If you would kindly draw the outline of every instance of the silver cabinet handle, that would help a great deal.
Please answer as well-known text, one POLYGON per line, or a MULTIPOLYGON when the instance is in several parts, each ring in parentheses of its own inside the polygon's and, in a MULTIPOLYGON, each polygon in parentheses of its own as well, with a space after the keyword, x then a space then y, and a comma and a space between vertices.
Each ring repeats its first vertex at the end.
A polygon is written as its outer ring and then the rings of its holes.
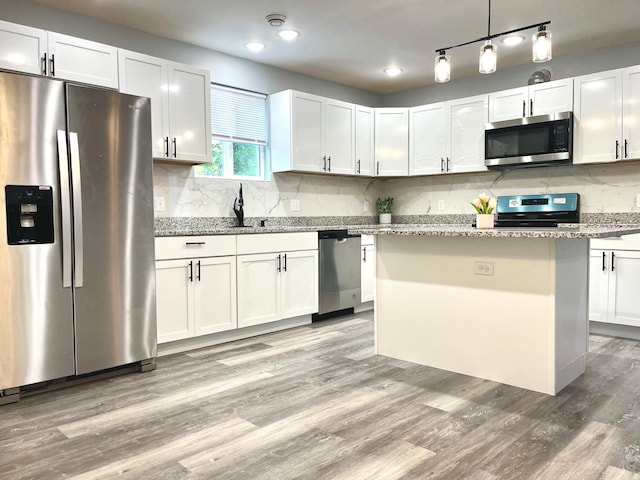
POLYGON ((283 257, 283 271, 286 272, 287 270, 287 254, 284 254, 283 257))
POLYGON ((444 172, 444 157, 441 157, 441 172, 444 172))
POLYGON ((626 138, 624 141, 624 158, 628 158, 628 141, 626 138))
POLYGON ((618 159, 619 159, 619 142, 620 141, 616 140, 615 154, 615 158, 618 159))
POLYGON ((51 54, 50 61, 50 75, 53 77, 55 77, 55 61, 54 54, 51 54))
POLYGON ((78 134, 70 131, 69 135, 71 155, 71 177, 73 188, 74 241, 75 245, 75 287, 83 287, 83 223, 82 200, 82 188, 80 165, 79 149, 78 134))
POLYGON ((330 155, 327 159, 328 163, 328 172, 331 172, 331 159, 330 155))
POLYGON ((357 161, 357 173, 360 174, 361 172, 361 161, 359 158, 357 161))
POLYGON ((613 251, 611 254, 611 271, 613 272, 615 269, 615 254, 613 251))
POLYGON ((201 262, 199 259, 197 262, 197 281, 200 281, 201 279, 201 262))
POLYGON ((363 254, 363 262, 365 262, 365 264, 367 260, 366 259, 366 247, 364 247, 362 248, 363 254))
POLYGON ((446 157, 446 171, 449 172, 450 170, 450 158, 448 157, 446 157))
POLYGON ((173 147, 173 157, 176 158, 177 158, 177 141, 175 136, 172 141, 173 147))
POLYGON ((58 158, 59 163, 60 179, 61 220, 62 226, 62 277, 63 288, 71 288, 72 253, 71 230, 71 206, 69 176, 68 153, 67 147, 66 132, 63 130, 57 130, 58 158))
POLYGON ((45 52, 42 58, 42 68, 41 66, 42 73, 45 77, 47 74, 47 53, 45 52))
POLYGON ((207 243, 203 241, 198 241, 200 242, 185 242, 185 245, 188 246, 197 246, 204 245, 207 243))
POLYGON ((192 282, 193 282, 193 261, 190 261, 188 265, 189 266, 188 277, 189 281, 192 282))
POLYGON ((326 171, 327 169, 327 160, 326 156, 323 156, 323 171, 326 171))
POLYGON ((380 163, 381 162, 377 161, 377 171, 376 175, 380 175, 380 163))
POLYGON ((278 255, 277 258, 277 271, 280 272, 282 271, 281 264, 281 255, 278 255))
POLYGON ((531 99, 530 102, 530 116, 533 116, 533 99, 531 99))
POLYGON ((164 137, 164 149, 165 157, 169 157, 169 137, 167 136, 168 137, 164 137))
POLYGON ((522 111, 522 116, 523 118, 526 117, 526 102, 524 99, 522 103, 523 104, 522 111))

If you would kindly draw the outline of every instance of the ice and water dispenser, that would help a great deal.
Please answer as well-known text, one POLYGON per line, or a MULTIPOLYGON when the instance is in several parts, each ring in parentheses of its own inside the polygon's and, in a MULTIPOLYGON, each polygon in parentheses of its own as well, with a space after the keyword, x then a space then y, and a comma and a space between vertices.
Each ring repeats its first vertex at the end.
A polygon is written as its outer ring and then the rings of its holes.
POLYGON ((51 186, 6 185, 5 190, 7 229, 7 240, 9 245, 16 245, 54 243, 53 196, 53 190, 51 186))

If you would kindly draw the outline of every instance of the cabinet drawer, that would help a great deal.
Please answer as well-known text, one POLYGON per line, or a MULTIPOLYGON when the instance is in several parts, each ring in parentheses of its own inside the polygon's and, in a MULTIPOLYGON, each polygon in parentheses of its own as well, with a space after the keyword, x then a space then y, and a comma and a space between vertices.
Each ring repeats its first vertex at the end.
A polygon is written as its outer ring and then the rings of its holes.
POLYGON ((604 239, 595 239, 591 241, 590 246, 592 249, 615 250, 636 250, 640 251, 640 234, 634 234, 630 235, 626 235, 619 237, 604 239))
POLYGON ((361 235, 361 245, 374 245, 374 235, 370 235, 365 234, 361 235))
POLYGON ((227 256, 236 254, 236 235, 208 235, 206 236, 188 236, 166 237, 159 237, 155 239, 155 256, 156 260, 174 259, 200 257, 227 256))
POLYGON ((291 251, 298 250, 312 250, 318 248, 318 236, 317 232, 302 232, 298 233, 284 233, 262 234, 249 234, 237 236, 237 255, 248 254, 291 251))

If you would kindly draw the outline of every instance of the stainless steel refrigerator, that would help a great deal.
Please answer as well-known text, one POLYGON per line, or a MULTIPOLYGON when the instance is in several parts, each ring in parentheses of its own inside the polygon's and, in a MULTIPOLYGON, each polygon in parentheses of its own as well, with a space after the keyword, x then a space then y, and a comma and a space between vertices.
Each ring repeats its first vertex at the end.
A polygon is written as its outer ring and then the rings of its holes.
POLYGON ((89 373, 137 362, 147 363, 157 355, 156 330, 151 124, 149 99, 44 78, 0 72, 0 400, 18 392, 20 387, 89 373))

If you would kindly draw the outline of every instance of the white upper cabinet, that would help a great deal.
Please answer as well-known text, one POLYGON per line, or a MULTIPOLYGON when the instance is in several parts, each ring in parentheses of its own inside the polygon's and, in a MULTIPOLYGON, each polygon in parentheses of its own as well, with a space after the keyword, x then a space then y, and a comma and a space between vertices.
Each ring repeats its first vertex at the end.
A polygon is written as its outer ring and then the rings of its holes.
POLYGON ((380 176, 408 176, 409 125, 409 108, 376 108, 375 113, 375 175, 380 176))
POLYGON ((484 155, 484 132, 488 114, 488 99, 486 95, 481 95, 447 102, 448 129, 447 142, 449 154, 446 164, 446 171, 452 173, 482 171, 486 170, 484 155))
POLYGON ((444 173, 447 154, 446 115, 447 111, 445 102, 410 108, 409 124, 410 128, 409 137, 409 175, 420 175, 444 173))
POLYGON ((46 31, 16 24, 0 21, 0 68, 28 73, 37 75, 41 75, 45 74, 45 64, 48 72, 48 63, 45 56, 47 52, 47 48, 46 31))
POLYGON ((640 158, 640 65, 623 69, 623 136, 622 157, 625 159, 636 159, 640 158))
POLYGON ((362 106, 355 106, 355 175, 374 176, 374 109, 362 106))
POLYGON ((355 174, 355 106, 352 104, 292 90, 288 90, 271 95, 269 99, 272 171, 299 171, 320 173, 355 174))
POLYGON ((49 67, 49 75, 53 77, 116 89, 118 88, 118 69, 117 48, 82 39, 49 32, 48 37, 49 67))
POLYGON ((118 81, 117 48, 103 44, 30 27, 0 21, 0 68, 41 75, 94 85, 118 89, 118 81))
POLYGON ((623 149, 622 130, 623 70, 619 69, 575 78, 574 107, 574 155, 573 163, 613 162, 622 158, 621 149, 623 149))
POLYGON ((489 122, 495 122, 539 115, 543 115, 573 110, 573 79, 570 78, 513 89, 493 93, 489 94, 489 122))
POLYGON ((418 107, 410 108, 410 175, 419 175, 482 171, 486 170, 484 162, 484 131, 487 120, 487 95, 482 95, 457 100, 418 107))
POLYGON ((210 88, 209 73, 203 70, 178 64, 154 57, 134 52, 119 50, 119 63, 120 90, 125 93, 150 97, 151 101, 153 149, 153 158, 190 163, 207 163, 211 161, 210 105, 210 88))

